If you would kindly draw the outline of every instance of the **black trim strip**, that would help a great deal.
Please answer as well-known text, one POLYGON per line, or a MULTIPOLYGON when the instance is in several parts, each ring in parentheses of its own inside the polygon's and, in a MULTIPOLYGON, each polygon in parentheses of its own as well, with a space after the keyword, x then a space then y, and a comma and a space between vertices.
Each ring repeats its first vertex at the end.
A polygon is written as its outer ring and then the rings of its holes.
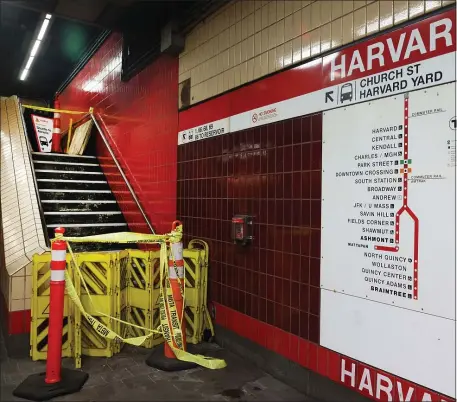
POLYGON ((82 57, 73 70, 67 78, 60 86, 56 92, 58 94, 62 93, 66 88, 73 80, 76 76, 85 66, 89 62, 93 56, 100 48, 111 33, 111 30, 104 30, 97 38, 94 42, 86 51, 82 57))
POLYGON ((262 80, 283 72, 312 62, 320 58, 323 58, 329 55, 347 48, 369 40, 381 35, 387 34, 396 30, 402 29, 407 26, 456 8, 456 4, 451 4, 409 20, 397 25, 384 30, 376 32, 370 35, 342 46, 330 50, 313 57, 307 59, 296 64, 293 64, 280 70, 261 77, 221 93, 188 106, 184 106, 178 109, 179 113, 185 111, 209 101, 228 94, 229 93, 238 90, 251 84, 262 80))
POLYGON ((129 63, 127 56, 128 52, 128 48, 124 34, 122 41, 122 57, 121 82, 127 82, 137 75, 153 62, 162 54, 160 50, 160 35, 159 38, 159 42, 141 55, 139 59, 128 65, 129 63))

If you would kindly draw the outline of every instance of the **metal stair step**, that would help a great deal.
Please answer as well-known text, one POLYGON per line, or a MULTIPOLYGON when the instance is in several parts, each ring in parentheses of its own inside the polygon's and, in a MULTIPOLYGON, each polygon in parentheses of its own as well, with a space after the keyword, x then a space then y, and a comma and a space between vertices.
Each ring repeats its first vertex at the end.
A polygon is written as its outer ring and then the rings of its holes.
POLYGON ((125 219, 120 211, 113 211, 112 213, 94 212, 90 213, 84 212, 46 212, 44 213, 46 224, 47 226, 54 225, 60 226, 73 225, 95 225, 113 223, 121 224, 125 223, 125 219))
POLYGON ((95 156, 77 155, 58 154, 54 153, 50 153, 32 152, 32 159, 35 161, 53 161, 60 162, 81 163, 98 164, 98 160, 95 156))
POLYGON ((72 180, 50 179, 37 179, 37 182, 39 190, 46 189, 57 189, 74 190, 89 190, 93 191, 100 190, 111 190, 106 180, 94 181, 96 180, 72 180))
POLYGON ((93 172, 102 172, 101 166, 97 163, 75 163, 73 162, 69 163, 60 161, 38 160, 34 160, 34 169, 45 170, 72 171, 93 172))
POLYGON ((41 201, 97 201, 115 201, 115 198, 111 190, 100 190, 96 191, 92 190, 80 190, 44 189, 40 189, 39 192, 41 201))
POLYGON ((87 201, 81 200, 63 201, 47 200, 43 200, 42 203, 43 210, 46 214, 46 212, 101 212, 105 211, 118 210, 118 205, 115 200, 103 201, 87 201))
POLYGON ((35 172, 37 180, 44 179, 61 180, 84 181, 100 181, 107 180, 102 172, 94 172, 76 171, 54 170, 35 169, 35 172))

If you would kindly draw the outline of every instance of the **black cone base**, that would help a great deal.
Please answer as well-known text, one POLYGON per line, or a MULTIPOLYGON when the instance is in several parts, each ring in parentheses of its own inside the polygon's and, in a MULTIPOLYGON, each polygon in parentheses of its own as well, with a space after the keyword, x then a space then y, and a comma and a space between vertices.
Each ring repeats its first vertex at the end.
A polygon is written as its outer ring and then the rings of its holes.
POLYGON ((31 375, 28 377, 13 391, 13 395, 17 397, 34 401, 46 401, 56 397, 79 392, 87 380, 89 376, 87 373, 76 370, 61 368, 61 379, 60 383, 50 384, 45 383, 45 373, 40 373, 31 375))
MULTIPOLYGON (((164 345, 156 346, 146 360, 146 364, 151 367, 164 371, 170 372, 187 370, 195 368, 199 365, 195 364, 197 363, 181 361, 175 358, 174 359, 168 358, 164 355, 164 345)), ((187 350, 191 353, 193 353, 188 346, 187 350)))

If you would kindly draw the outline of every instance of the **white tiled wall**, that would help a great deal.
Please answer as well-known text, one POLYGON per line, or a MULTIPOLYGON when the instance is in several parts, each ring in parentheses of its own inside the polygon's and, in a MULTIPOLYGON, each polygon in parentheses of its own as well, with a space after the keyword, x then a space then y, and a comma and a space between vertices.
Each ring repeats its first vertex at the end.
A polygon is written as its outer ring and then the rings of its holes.
POLYGON ((5 265, 0 274, 2 292, 8 303, 9 311, 25 310, 30 308, 32 256, 36 253, 41 253, 47 250, 44 237, 32 175, 31 166, 28 155, 26 139, 21 119, 17 96, 8 98, 0 98, 1 172, 1 208, 3 240, 5 265))
POLYGON ((180 56, 179 69, 180 90, 184 81, 191 77, 191 105, 256 79, 330 50, 399 24, 423 14, 455 2, 455 0, 383 0, 379 1, 327 0, 310 1, 306 0, 234 0, 196 27, 186 38, 185 48, 180 56))

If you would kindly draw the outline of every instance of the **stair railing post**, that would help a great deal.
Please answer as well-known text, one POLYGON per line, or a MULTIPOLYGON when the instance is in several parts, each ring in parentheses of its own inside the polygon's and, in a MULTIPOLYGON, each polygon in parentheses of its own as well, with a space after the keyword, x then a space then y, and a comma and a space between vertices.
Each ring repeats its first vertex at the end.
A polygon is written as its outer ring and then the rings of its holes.
MULTIPOLYGON (((17 397, 34 401, 47 401, 57 397, 78 392, 80 391, 88 379, 89 375, 82 371, 72 369, 62 368, 61 364, 62 354, 62 344, 65 292, 66 247, 66 242, 60 238, 66 231, 62 228, 55 229, 56 238, 51 245, 51 266, 48 334, 46 373, 38 373, 30 375, 15 388, 13 395, 17 397)), ((37 325, 36 321, 33 325, 37 325)))
MULTIPOLYGON (((56 240, 52 243, 51 250, 51 263, 50 267, 51 271, 50 284, 49 318, 48 341, 47 351, 46 372, 45 383, 50 384, 61 381, 62 336, 64 309, 65 285, 66 253, 66 242, 62 240, 56 240)), ((55 228, 56 238, 65 234, 65 228, 55 228)))

